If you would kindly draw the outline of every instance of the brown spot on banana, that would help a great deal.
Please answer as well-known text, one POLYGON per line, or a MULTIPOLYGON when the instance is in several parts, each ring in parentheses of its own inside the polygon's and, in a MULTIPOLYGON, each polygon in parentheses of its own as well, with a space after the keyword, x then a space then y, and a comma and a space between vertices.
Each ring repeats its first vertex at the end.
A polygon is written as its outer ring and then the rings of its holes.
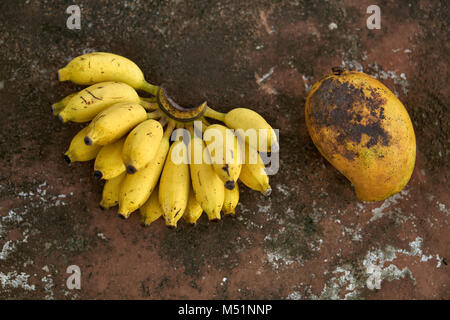
POLYGON ((175 120, 182 122, 190 122, 195 120, 199 118, 203 115, 207 108, 207 104, 208 103, 204 102, 199 106, 192 108, 187 108, 183 107, 176 103, 173 99, 168 96, 164 85, 161 85, 158 90, 157 95, 157 102, 160 109, 162 111, 169 117, 175 120))

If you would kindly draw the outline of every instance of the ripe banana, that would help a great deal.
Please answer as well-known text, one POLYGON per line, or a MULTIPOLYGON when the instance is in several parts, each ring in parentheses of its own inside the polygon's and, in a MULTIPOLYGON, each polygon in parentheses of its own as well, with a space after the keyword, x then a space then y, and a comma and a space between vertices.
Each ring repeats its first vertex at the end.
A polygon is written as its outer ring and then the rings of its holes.
POLYGON ((141 221, 143 226, 147 226, 151 224, 151 223, 155 221, 163 215, 163 211, 160 205, 158 198, 158 188, 157 188, 151 193, 150 197, 142 207, 140 207, 141 221))
POLYGON ((102 147, 99 152, 96 158, 94 165, 94 177, 97 179, 102 179, 109 180, 114 178, 123 173, 126 169, 121 156, 122 151, 124 142, 124 138, 117 141, 102 147))
POLYGON ((212 160, 213 167, 217 175, 225 184, 226 189, 233 190, 237 180, 240 174, 242 161, 240 146, 238 140, 231 130, 224 126, 217 124, 209 125, 203 134, 203 137, 212 160))
POLYGON ((78 93, 73 93, 71 94, 70 94, 61 100, 51 105, 52 111, 55 116, 57 116, 65 107, 71 99, 73 97, 78 93))
POLYGON ((235 209, 239 201, 239 188, 237 183, 236 182, 235 188, 231 190, 227 189, 224 190, 224 203, 222 209, 223 213, 226 215, 230 214, 234 215, 235 213, 235 209))
POLYGON ((206 147, 203 141, 191 132, 191 138, 189 143, 190 165, 190 170, 193 189, 197 200, 208 216, 209 221, 216 221, 221 219, 220 213, 224 200, 224 185, 222 180, 217 176, 211 163, 211 160, 208 152, 204 152, 206 147), (206 159, 202 157, 201 163, 196 163, 195 152, 203 154, 206 159))
POLYGON ((158 121, 151 119, 144 121, 135 127, 128 135, 125 141, 122 153, 122 158, 128 173, 133 174, 147 165, 154 157, 157 151, 163 135, 163 129, 161 125, 158 121))
POLYGON ((58 118, 63 122, 71 121, 76 122, 86 122, 91 120, 100 112, 112 105, 120 102, 139 103, 140 99, 135 90, 127 84, 118 82, 101 82, 84 89, 71 98, 64 109, 59 113, 58 118))
POLYGON ((102 196, 102 198, 99 204, 99 206, 102 210, 116 206, 118 203, 120 186, 125 176, 125 172, 123 172, 123 173, 114 178, 107 180, 106 181, 104 185, 102 196))
POLYGON ((89 85, 100 82, 107 81, 118 81, 126 83, 136 89, 141 89, 155 95, 157 91, 158 87, 150 84, 145 80, 144 75, 140 68, 132 61, 122 56, 110 53, 102 52, 95 52, 82 55, 75 58, 71 61, 63 68, 58 71, 58 75, 59 81, 64 81, 69 80, 75 83, 85 85, 89 85))
POLYGON ((119 208, 118 212, 121 217, 128 218, 131 213, 143 205, 148 199, 157 184, 159 178, 169 149, 169 140, 173 127, 169 125, 166 130, 153 160, 144 168, 133 174, 127 174, 122 184, 119 194, 119 208))
POLYGON ((272 190, 269 184, 269 178, 265 170, 264 164, 258 152, 247 144, 245 144, 245 161, 242 166, 241 172, 239 178, 246 186, 254 190, 260 191, 264 196, 269 196, 272 190))
POLYGON ((196 200, 194 192, 191 185, 187 204, 186 209, 183 215, 183 219, 188 223, 192 225, 196 225, 197 221, 200 217, 203 212, 203 210, 201 206, 197 200, 196 200))
POLYGON ((237 108, 233 109, 226 114, 215 111, 208 107, 204 115, 211 118, 224 122, 228 127, 236 130, 235 134, 241 139, 257 150, 263 152, 278 151, 278 144, 276 135, 271 126, 267 123, 263 117, 253 110, 246 108, 237 108))
POLYGON ((91 160, 95 158, 99 152, 101 146, 93 144, 89 146, 84 143, 84 138, 87 132, 88 128, 87 125, 77 133, 72 140, 68 149, 64 155, 64 158, 68 164, 78 161, 87 161, 91 160))
POLYGON ((179 219, 183 216, 187 205, 189 194, 190 182, 188 160, 188 153, 186 145, 183 141, 178 140, 171 145, 161 176, 159 187, 159 201, 163 210, 166 226, 173 228, 175 228, 179 219))
POLYGON ((126 102, 122 102, 113 105, 98 114, 91 122, 88 127, 89 128, 84 140, 87 145, 93 144, 106 145, 119 139, 137 125, 147 119, 147 114, 144 108, 140 105, 136 103, 126 102))

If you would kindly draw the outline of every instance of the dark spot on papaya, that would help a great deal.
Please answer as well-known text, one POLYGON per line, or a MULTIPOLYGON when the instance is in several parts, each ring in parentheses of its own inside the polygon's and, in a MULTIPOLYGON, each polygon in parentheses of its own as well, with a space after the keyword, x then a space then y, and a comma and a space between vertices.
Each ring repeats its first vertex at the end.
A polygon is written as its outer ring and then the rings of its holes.
POLYGON ((348 159, 353 160, 357 154, 342 147, 348 142, 359 144, 364 133, 370 138, 365 147, 370 148, 380 143, 385 146, 389 145, 391 136, 383 129, 381 120, 385 119, 384 112, 384 107, 386 100, 375 90, 369 88, 370 95, 364 94, 363 90, 348 82, 340 82, 333 78, 326 78, 312 96, 310 102, 311 106, 310 117, 312 125, 318 128, 329 128, 336 133, 336 140, 340 146, 329 145, 330 150, 337 152, 348 159), (362 106, 371 115, 367 120, 355 107, 362 106))

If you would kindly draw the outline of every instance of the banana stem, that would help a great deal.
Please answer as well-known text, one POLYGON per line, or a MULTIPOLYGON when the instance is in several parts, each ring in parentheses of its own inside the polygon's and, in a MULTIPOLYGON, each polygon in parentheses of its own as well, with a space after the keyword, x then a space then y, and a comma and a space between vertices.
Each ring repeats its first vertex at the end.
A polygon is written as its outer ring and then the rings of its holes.
POLYGON ((207 107, 205 111, 204 116, 205 117, 211 118, 219 121, 224 122, 226 114, 216 111, 209 107, 207 107))
POLYGON ((163 127, 169 122, 167 117, 165 116, 163 117, 161 117, 159 121, 162 127, 163 127))
POLYGON ((154 96, 156 96, 158 91, 159 87, 151 84, 145 81, 144 81, 140 89, 153 95, 154 96))
MULTIPOLYGON (((178 123, 180 122, 176 123, 176 129, 182 129, 184 128, 184 124, 182 123, 178 123)), ((184 131, 180 130, 178 132, 177 130, 176 140, 178 140, 180 136, 184 135, 183 134, 183 132, 184 131)))
POLYGON ((140 97, 140 99, 148 102, 152 102, 156 103, 157 102, 157 98, 155 97, 140 97))
POLYGON ((175 121, 169 121, 167 126, 164 132, 164 137, 168 139, 169 139, 172 133, 175 128, 175 121))
POLYGON ((147 110, 157 110, 158 108, 157 103, 153 102, 149 102, 145 100, 143 99, 145 98, 140 98, 140 105, 141 105, 147 110))
POLYGON ((186 126, 186 128, 189 132, 191 136, 191 139, 194 135, 194 128, 192 124, 190 124, 186 126))
POLYGON ((148 113, 147 114, 147 119, 157 119, 161 118, 162 114, 160 110, 158 110, 148 113))
POLYGON ((61 102, 57 102, 53 104, 51 105, 53 106, 51 106, 53 114, 56 116, 65 108, 65 104, 61 102))
POLYGON ((202 123, 206 126, 210 126, 210 123, 205 119, 207 118, 203 117, 201 119, 202 123))

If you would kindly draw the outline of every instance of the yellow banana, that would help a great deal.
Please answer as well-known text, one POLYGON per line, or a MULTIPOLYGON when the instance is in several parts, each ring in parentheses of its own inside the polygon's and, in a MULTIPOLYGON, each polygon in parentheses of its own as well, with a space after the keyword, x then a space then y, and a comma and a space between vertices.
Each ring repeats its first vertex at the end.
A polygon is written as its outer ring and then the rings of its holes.
POLYGON ((224 190, 224 203, 222 209, 222 210, 225 215, 230 214, 234 215, 235 213, 235 209, 239 201, 239 188, 237 183, 236 182, 235 188, 231 190, 227 189, 224 190))
POLYGON ((126 169, 121 157, 122 150, 124 142, 124 139, 120 139, 120 140, 102 147, 99 152, 96 158, 94 165, 94 176, 97 180, 102 178, 106 180, 112 179, 123 173, 126 169))
POLYGON ((215 111, 208 107, 203 116, 209 117, 224 122, 228 127, 236 130, 235 134, 240 138, 257 150, 263 152, 278 151, 278 144, 276 134, 272 128, 261 115, 251 109, 245 108, 236 108, 231 110, 226 114, 215 111))
POLYGON ((89 85, 100 82, 107 81, 118 81, 126 83, 136 89, 141 89, 155 95, 157 91, 158 87, 150 84, 145 80, 144 75, 140 68, 131 60, 119 55, 105 52, 89 53, 76 57, 63 68, 58 71, 58 77, 60 81, 65 81, 69 80, 75 83, 85 85, 89 85))
POLYGON ((122 158, 128 173, 133 174, 147 165, 154 157, 157 151, 163 135, 163 129, 161 125, 158 121, 151 119, 144 121, 135 127, 128 135, 125 141, 122 153, 122 158))
POLYGON ((218 177, 213 168, 209 154, 203 141, 191 133, 191 138, 189 143, 190 165, 189 164, 190 169, 192 184, 196 199, 208 216, 208 220, 215 221, 222 219, 220 213, 224 200, 224 185, 222 180, 218 177), (195 153, 205 155, 200 159, 196 159, 195 153))
POLYGON ((175 228, 179 219, 183 216, 188 201, 190 184, 187 147, 183 141, 177 140, 171 146, 161 176, 159 187, 159 201, 163 210, 166 226, 173 228, 175 228))
POLYGON ((169 125, 165 132, 157 151, 156 155, 148 165, 134 174, 127 174, 122 184, 119 194, 119 215, 124 218, 128 218, 130 214, 143 205, 148 199, 157 184, 159 178, 169 149, 169 140, 173 127, 169 125))
POLYGON ((52 107, 52 111, 55 116, 59 114, 65 107, 71 99, 73 97, 78 93, 72 93, 61 100, 57 102, 52 104, 51 109, 52 107))
POLYGON ((214 170, 218 176, 225 184, 225 188, 232 190, 240 174, 242 161, 241 156, 241 152, 238 140, 231 130, 224 126, 219 124, 214 124, 207 127, 203 135, 204 140, 211 157, 214 170))
POLYGON ((72 97, 64 109, 59 113, 58 118, 63 122, 71 121, 76 122, 84 122, 92 120, 97 114, 112 105, 121 102, 139 103, 141 101, 135 90, 127 84, 118 82, 100 82, 82 90, 72 97))
POLYGON ((94 159, 97 155, 102 146, 93 144, 89 146, 84 143, 84 138, 87 132, 88 128, 89 127, 85 127, 76 134, 72 140, 68 149, 64 155, 64 158, 68 164, 73 162, 80 161, 88 161, 94 159))
POLYGON ((269 178, 265 170, 264 164, 258 152, 247 144, 245 144, 245 161, 242 166, 241 172, 239 178, 246 186, 254 190, 260 191, 263 195, 268 196, 270 195, 272 190, 269 184, 269 178))
POLYGON ((106 181, 104 185, 102 196, 102 198, 99 204, 99 206, 102 210, 116 206, 118 203, 120 186, 125 176, 125 172, 123 172, 123 173, 114 178, 107 180, 106 181))
POLYGON ((203 210, 201 206, 197 200, 196 200, 194 192, 191 185, 187 204, 186 209, 183 215, 183 219, 188 223, 192 225, 196 225, 197 221, 200 217, 203 212, 203 210))
POLYGON ((144 108, 139 104, 128 102, 122 102, 111 106, 98 114, 91 122, 88 127, 89 128, 84 140, 87 145, 93 144, 106 145, 119 139, 137 125, 147 119, 147 114, 144 108))
POLYGON ((153 222, 155 221, 163 215, 163 211, 160 205, 158 198, 158 188, 157 188, 151 193, 150 197, 145 203, 141 208, 140 206, 141 221, 144 226, 148 226, 149 225, 153 222))

